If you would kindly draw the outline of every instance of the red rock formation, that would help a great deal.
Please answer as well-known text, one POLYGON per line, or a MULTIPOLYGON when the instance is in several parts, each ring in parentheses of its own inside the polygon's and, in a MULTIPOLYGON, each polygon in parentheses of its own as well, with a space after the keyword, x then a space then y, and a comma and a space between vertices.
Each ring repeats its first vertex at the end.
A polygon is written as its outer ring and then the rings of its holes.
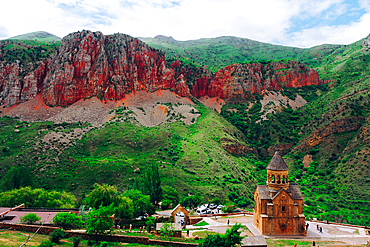
POLYGON ((197 96, 203 96, 218 97, 226 99, 234 97, 244 97, 250 93, 255 93, 260 94, 265 90, 278 90, 283 87, 299 87, 311 85, 318 85, 322 83, 317 72, 296 61, 283 62, 275 62, 264 65, 256 63, 250 64, 236 64, 228 66, 220 70, 211 78, 199 78, 191 90, 192 95, 197 96))
POLYGON ((321 143, 332 134, 337 133, 345 132, 359 129, 364 121, 364 117, 350 117, 346 118, 335 120, 328 124, 314 131, 315 132, 306 138, 300 141, 299 145, 294 148, 293 150, 301 150, 306 151, 317 145, 321 143))
POLYGON ((145 90, 151 92, 161 89, 171 89, 181 96, 193 96, 198 97, 207 96, 227 99, 235 97, 246 97, 251 93, 260 93, 264 90, 279 89, 283 87, 297 87, 321 84, 317 72, 297 62, 277 62, 266 64, 235 64, 226 67, 213 74, 206 68, 191 67, 184 65, 179 61, 174 62, 168 67, 166 63, 164 53, 156 51, 137 39, 124 34, 117 34, 105 36, 100 32, 83 31, 74 33, 64 37, 57 53, 51 56, 47 62, 40 62, 35 65, 31 64, 25 69, 18 63, 0 63, 0 105, 8 106, 31 99, 40 93, 45 103, 49 105, 67 106, 81 99, 93 96, 108 100, 119 100, 132 91, 145 90), (30 71, 26 76, 22 76, 26 71, 30 71))
POLYGON ((28 66, 30 67, 30 72, 23 77, 20 76, 25 72, 22 66, 18 61, 14 63, 0 63, 0 105, 5 104, 3 105, 9 106, 32 99, 42 90, 42 83, 45 77, 47 71, 47 67, 45 62, 40 62, 35 66, 39 66, 34 70, 34 64, 30 63, 28 66))
POLYGON ((226 151, 233 154, 243 155, 251 153, 254 153, 257 157, 258 155, 257 149, 253 148, 243 145, 237 141, 235 140, 229 139, 225 137, 220 139, 221 147, 226 151))

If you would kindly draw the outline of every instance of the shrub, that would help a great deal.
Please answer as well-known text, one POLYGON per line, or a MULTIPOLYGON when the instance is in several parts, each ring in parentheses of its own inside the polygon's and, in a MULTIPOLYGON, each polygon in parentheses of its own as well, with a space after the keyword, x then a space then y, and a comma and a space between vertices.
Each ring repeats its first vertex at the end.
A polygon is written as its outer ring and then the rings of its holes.
POLYGON ((155 217, 151 217, 153 216, 149 217, 148 216, 146 223, 146 228, 149 233, 151 229, 151 227, 155 225, 155 219, 156 221, 155 217))
POLYGON ((67 235, 63 229, 57 229, 51 233, 50 236, 50 241, 53 243, 59 244, 60 240, 61 239, 66 237, 67 235))
POLYGON ((39 245, 37 246, 40 247, 53 247, 54 245, 52 242, 48 241, 41 241, 43 242, 39 245))
POLYGON ((66 212, 64 213, 58 213, 54 216, 53 220, 54 224, 63 228, 64 229, 81 228, 83 223, 81 218, 82 217, 75 214, 66 212))
POLYGON ((78 247, 82 240, 82 238, 78 237, 72 237, 73 245, 73 247, 78 247))
POLYGON ((29 224, 33 224, 36 223, 36 222, 41 220, 41 217, 37 216, 38 215, 34 213, 31 213, 27 214, 21 217, 20 220, 23 223, 29 224))

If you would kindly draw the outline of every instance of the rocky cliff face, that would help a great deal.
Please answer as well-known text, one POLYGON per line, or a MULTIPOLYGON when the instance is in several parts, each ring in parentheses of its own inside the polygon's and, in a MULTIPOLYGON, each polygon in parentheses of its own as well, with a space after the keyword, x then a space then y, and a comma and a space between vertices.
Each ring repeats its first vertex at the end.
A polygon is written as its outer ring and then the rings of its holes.
POLYGON ((0 105, 10 106, 31 99, 40 93, 45 104, 67 106, 81 99, 93 96, 108 100, 119 100, 132 91, 144 90, 152 92, 158 89, 171 89, 181 96, 201 96, 219 97, 225 99, 236 97, 244 97, 252 93, 260 93, 264 90, 279 89, 283 87, 299 87, 309 85, 316 85, 321 83, 316 72, 297 62, 277 62, 266 64, 237 64, 228 66, 213 74, 209 72, 207 68, 189 68, 176 61, 169 66, 166 63, 164 54, 151 48, 144 43, 128 35, 118 34, 105 36, 100 32, 83 31, 70 34, 63 39, 58 51, 46 61, 30 64, 25 69, 19 62, 13 63, 0 63, 0 105))
POLYGON ((359 129, 364 121, 364 117, 350 117, 346 118, 335 120, 328 124, 319 128, 319 129, 315 130, 313 134, 304 139, 300 141, 299 145, 294 148, 294 150, 301 150, 306 151, 317 145, 321 143, 332 134, 346 132, 359 129))
POLYGON ((261 94, 262 91, 267 90, 278 90, 284 87, 300 87, 310 85, 317 85, 323 82, 318 77, 317 72, 309 68, 298 62, 292 61, 283 63, 281 62, 275 62, 264 65, 259 63, 245 64, 238 64, 230 65, 216 72, 213 77, 199 78, 191 90, 191 93, 195 96, 202 96, 219 97, 225 99, 236 97, 244 97, 251 93, 261 94))

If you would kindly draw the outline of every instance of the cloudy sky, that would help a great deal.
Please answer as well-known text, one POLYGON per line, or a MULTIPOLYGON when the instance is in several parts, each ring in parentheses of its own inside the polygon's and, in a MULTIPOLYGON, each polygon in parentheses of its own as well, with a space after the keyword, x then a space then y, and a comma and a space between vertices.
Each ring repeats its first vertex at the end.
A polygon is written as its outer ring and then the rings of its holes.
POLYGON ((61 37, 73 32, 84 30, 101 31, 105 34, 123 33, 138 37, 153 37, 159 34, 173 37, 178 40, 185 40, 223 36, 236 36, 269 43, 301 47, 310 47, 324 43, 337 44, 349 44, 367 36, 370 32, 370 0, 206 0, 13 0, 1 2, 0 28, 0 39, 35 31, 46 31, 61 37))

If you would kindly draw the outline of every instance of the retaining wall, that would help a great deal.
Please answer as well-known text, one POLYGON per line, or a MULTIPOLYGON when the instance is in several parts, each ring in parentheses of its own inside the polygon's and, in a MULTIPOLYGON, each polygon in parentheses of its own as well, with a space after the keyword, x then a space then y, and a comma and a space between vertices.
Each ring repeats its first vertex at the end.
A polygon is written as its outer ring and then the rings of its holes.
MULTIPOLYGON (((68 237, 80 237, 87 240, 89 239, 94 240, 112 242, 134 243, 138 243, 146 245, 173 246, 171 247, 191 247, 199 245, 197 244, 191 243, 177 242, 157 240, 150 239, 147 237, 134 236, 118 235, 90 235, 86 233, 82 232, 70 231, 66 231, 68 237)), ((55 230, 59 228, 57 227, 45 226, 35 225, 15 224, 0 222, 0 228, 5 229, 30 232, 34 232, 39 228, 38 234, 48 235, 55 230)))

